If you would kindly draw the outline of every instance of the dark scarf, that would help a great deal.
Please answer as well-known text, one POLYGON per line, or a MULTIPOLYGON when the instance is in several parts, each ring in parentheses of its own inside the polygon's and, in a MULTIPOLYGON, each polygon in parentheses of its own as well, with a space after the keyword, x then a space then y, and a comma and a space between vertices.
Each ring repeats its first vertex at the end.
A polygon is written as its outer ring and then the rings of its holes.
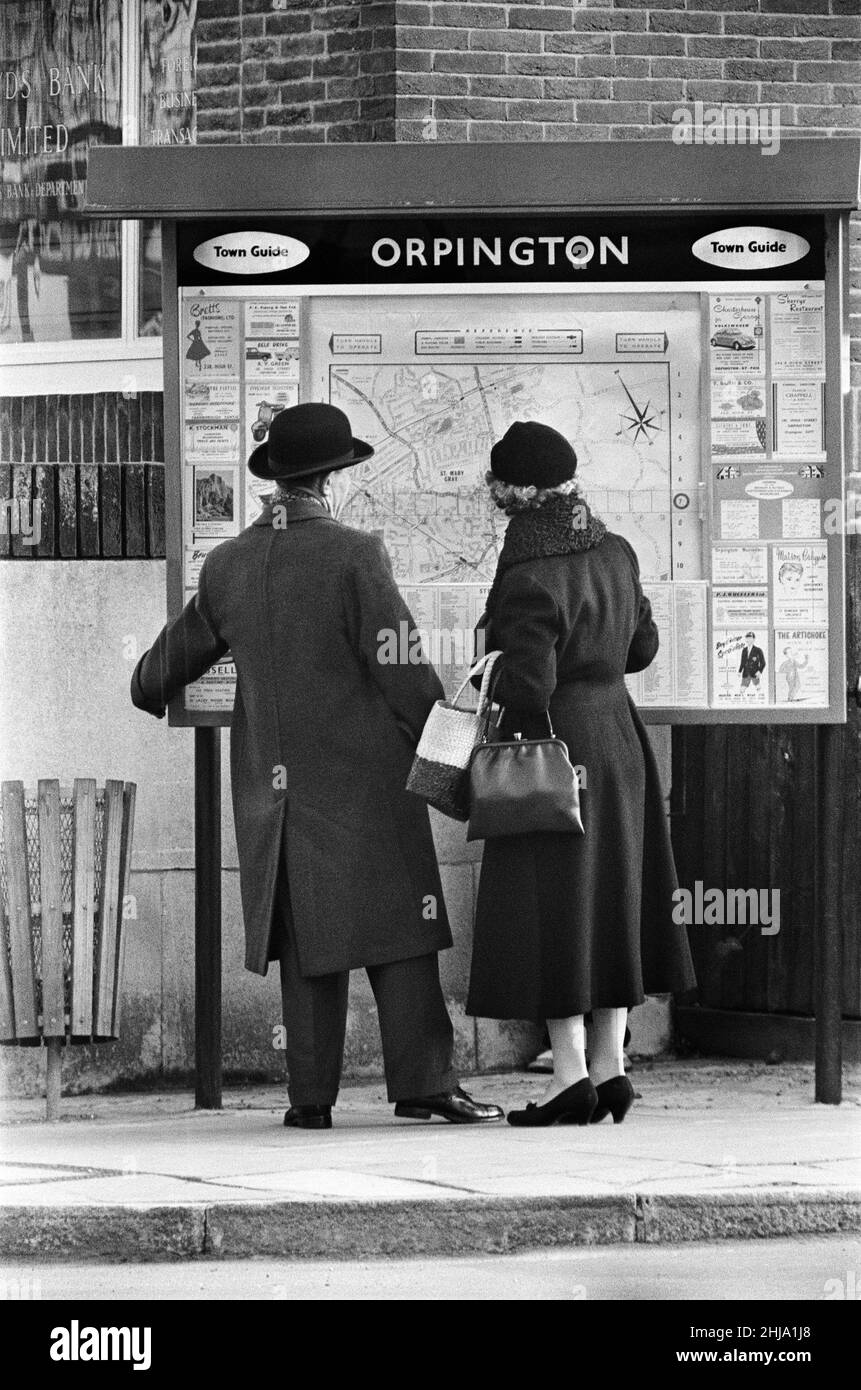
POLYGON ((594 548, 602 542, 607 531, 605 523, 593 513, 581 495, 571 494, 552 497, 540 507, 513 513, 507 528, 492 587, 487 600, 486 611, 491 614, 504 571, 512 565, 536 558, 580 552, 594 548))
POLYGON ((324 510, 331 515, 331 511, 325 498, 310 489, 298 488, 292 488, 276 484, 274 493, 269 500, 273 508, 277 506, 287 506, 296 501, 310 501, 316 503, 324 510))

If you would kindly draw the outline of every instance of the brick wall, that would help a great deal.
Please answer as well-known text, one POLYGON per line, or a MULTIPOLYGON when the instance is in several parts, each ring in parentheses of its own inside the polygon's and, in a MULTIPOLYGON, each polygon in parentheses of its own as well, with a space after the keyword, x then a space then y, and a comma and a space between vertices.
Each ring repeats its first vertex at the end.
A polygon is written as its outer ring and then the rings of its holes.
POLYGON ((683 101, 779 104, 784 125, 811 134, 861 130, 861 0, 567 0, 533 0, 529 3, 452 3, 448 0, 400 0, 396 3, 285 0, 278 10, 278 0, 198 0, 200 140, 427 140, 600 139, 668 136, 670 112, 683 101))
POLYGON ((309 3, 288 0, 278 9, 272 0, 199 0, 197 13, 198 59, 198 141, 288 142, 393 140, 395 136, 395 4, 361 0, 309 3))
POLYGON ((397 5, 397 58, 396 137, 465 140, 617 139, 668 136, 671 111, 681 102, 778 104, 784 125, 817 134, 861 129, 861 5, 858 0, 659 0, 583 0, 579 3, 422 3, 405 0, 397 5))

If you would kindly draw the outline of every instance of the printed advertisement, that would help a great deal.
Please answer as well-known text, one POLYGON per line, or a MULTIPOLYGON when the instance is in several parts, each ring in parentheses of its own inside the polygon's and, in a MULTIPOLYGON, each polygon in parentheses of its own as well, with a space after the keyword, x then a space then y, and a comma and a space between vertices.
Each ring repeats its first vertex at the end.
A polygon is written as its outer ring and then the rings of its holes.
POLYGON ((715 546, 712 551, 712 583, 719 584, 765 585, 768 581, 767 548, 763 546, 731 546, 721 547, 715 546))
POLYGON ((279 412, 298 403, 298 382, 268 382, 263 385, 252 384, 245 386, 245 457, 266 440, 272 421, 279 412))
POLYGON ((202 566, 207 555, 220 542, 216 540, 206 541, 202 540, 185 546, 184 567, 184 587, 190 591, 197 587, 202 566))
POLYGON ((764 299, 758 295, 716 295, 710 297, 710 338, 712 377, 719 377, 729 370, 747 375, 765 375, 764 299))
POLYGON ((227 462, 236 463, 239 457, 239 423, 193 423, 185 428, 185 461, 190 463, 205 462, 227 462))
POLYGON ((239 381, 197 381, 186 377, 184 403, 186 420, 239 420, 239 381))
POLYGON ((769 704, 767 665, 764 648, 768 643, 764 624, 758 629, 743 624, 738 627, 714 627, 712 642, 713 680, 713 704, 718 707, 743 707, 747 705, 765 706, 769 704))
POLYGON ((817 539, 821 536, 822 514, 822 504, 820 498, 793 498, 782 501, 782 538, 787 539, 817 539))
POLYGON ((713 622, 715 627, 732 627, 745 625, 763 628, 768 625, 768 591, 766 586, 739 587, 719 585, 714 585, 712 590, 713 622))
POLYGON ((767 428, 765 417, 756 419, 718 418, 712 420, 711 429, 711 452, 714 457, 733 455, 765 455, 767 428))
POLYGON ((184 412, 186 421, 203 420, 238 420, 240 404, 239 399, 239 383, 208 380, 197 380, 186 377, 184 388, 184 412))
POLYGON ((232 659, 228 655, 214 666, 199 680, 185 688, 185 709, 204 712, 219 712, 232 710, 235 696, 236 672, 232 659))
POLYGON ((237 533, 239 519, 237 509, 236 478, 237 467, 221 467, 195 466, 193 472, 193 530, 195 543, 201 537, 227 538, 237 533))
POLYGON ((768 589, 763 586, 740 587, 714 586, 712 592, 712 612, 713 628, 712 651, 714 696, 713 703, 719 706, 733 706, 748 703, 762 705, 769 703, 766 651, 768 647, 768 589))
POLYGON ((237 378, 239 374, 239 319, 241 307, 237 301, 212 299, 202 296, 183 299, 182 332, 184 336, 185 382, 208 377, 237 378))
POLYGON ((764 418, 766 410, 765 378, 743 374, 715 376, 711 384, 712 414, 715 420, 731 418, 764 418))
POLYGON ((275 380, 284 380, 298 383, 300 362, 298 339, 256 339, 245 341, 245 382, 269 382, 275 380))
POLYGON ((774 622, 785 626, 791 624, 812 626, 828 623, 828 555, 826 542, 807 546, 791 545, 774 547, 772 555, 774 622))
POLYGON ((820 381, 798 381, 794 382, 776 382, 773 387, 774 452, 783 455, 823 457, 825 448, 824 427, 824 383, 820 381))
POLYGON ((298 300, 282 299, 270 299, 250 300, 245 305, 244 334, 246 339, 299 339, 299 316, 300 308, 298 300))
POLYGON ((759 511, 759 502, 755 500, 729 499, 720 501, 720 531, 721 539, 760 539, 759 511))
POLYGON ((774 652, 776 703, 780 705, 796 704, 824 708, 829 703, 829 672, 828 631, 824 628, 805 629, 777 628, 774 639, 774 652))
POLYGON ((825 375, 824 322, 824 290, 802 291, 783 292, 769 296, 771 339, 771 377, 796 377, 804 375, 825 375))

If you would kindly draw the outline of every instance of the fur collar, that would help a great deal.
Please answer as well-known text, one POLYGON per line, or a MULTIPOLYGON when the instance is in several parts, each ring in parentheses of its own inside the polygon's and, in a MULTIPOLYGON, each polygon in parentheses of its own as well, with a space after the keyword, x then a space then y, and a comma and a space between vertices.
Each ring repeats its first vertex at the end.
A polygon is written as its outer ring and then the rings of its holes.
POLYGON ((495 598, 504 570, 512 565, 536 558, 580 552, 594 548, 602 542, 607 532, 605 523, 593 514, 583 497, 573 493, 566 496, 555 497, 537 508, 514 513, 508 525, 487 607, 489 611, 495 598))

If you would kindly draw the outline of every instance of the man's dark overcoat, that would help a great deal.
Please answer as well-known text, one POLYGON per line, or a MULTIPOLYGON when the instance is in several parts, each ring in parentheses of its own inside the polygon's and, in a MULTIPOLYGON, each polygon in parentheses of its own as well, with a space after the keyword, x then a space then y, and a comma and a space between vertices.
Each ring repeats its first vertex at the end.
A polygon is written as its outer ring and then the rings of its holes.
POLYGON ((449 947, 451 938, 425 803, 404 789, 417 741, 441 686, 430 664, 380 660, 386 630, 413 629, 412 617, 401 599, 384 546, 373 535, 341 525, 313 500, 298 500, 264 513, 240 535, 216 547, 204 560, 197 594, 139 662, 132 680, 132 699, 139 708, 161 715, 168 700, 230 650, 238 675, 230 742, 232 789, 248 969, 264 975, 276 949, 271 937, 278 858, 284 857, 302 974, 312 976, 410 958, 449 947))

